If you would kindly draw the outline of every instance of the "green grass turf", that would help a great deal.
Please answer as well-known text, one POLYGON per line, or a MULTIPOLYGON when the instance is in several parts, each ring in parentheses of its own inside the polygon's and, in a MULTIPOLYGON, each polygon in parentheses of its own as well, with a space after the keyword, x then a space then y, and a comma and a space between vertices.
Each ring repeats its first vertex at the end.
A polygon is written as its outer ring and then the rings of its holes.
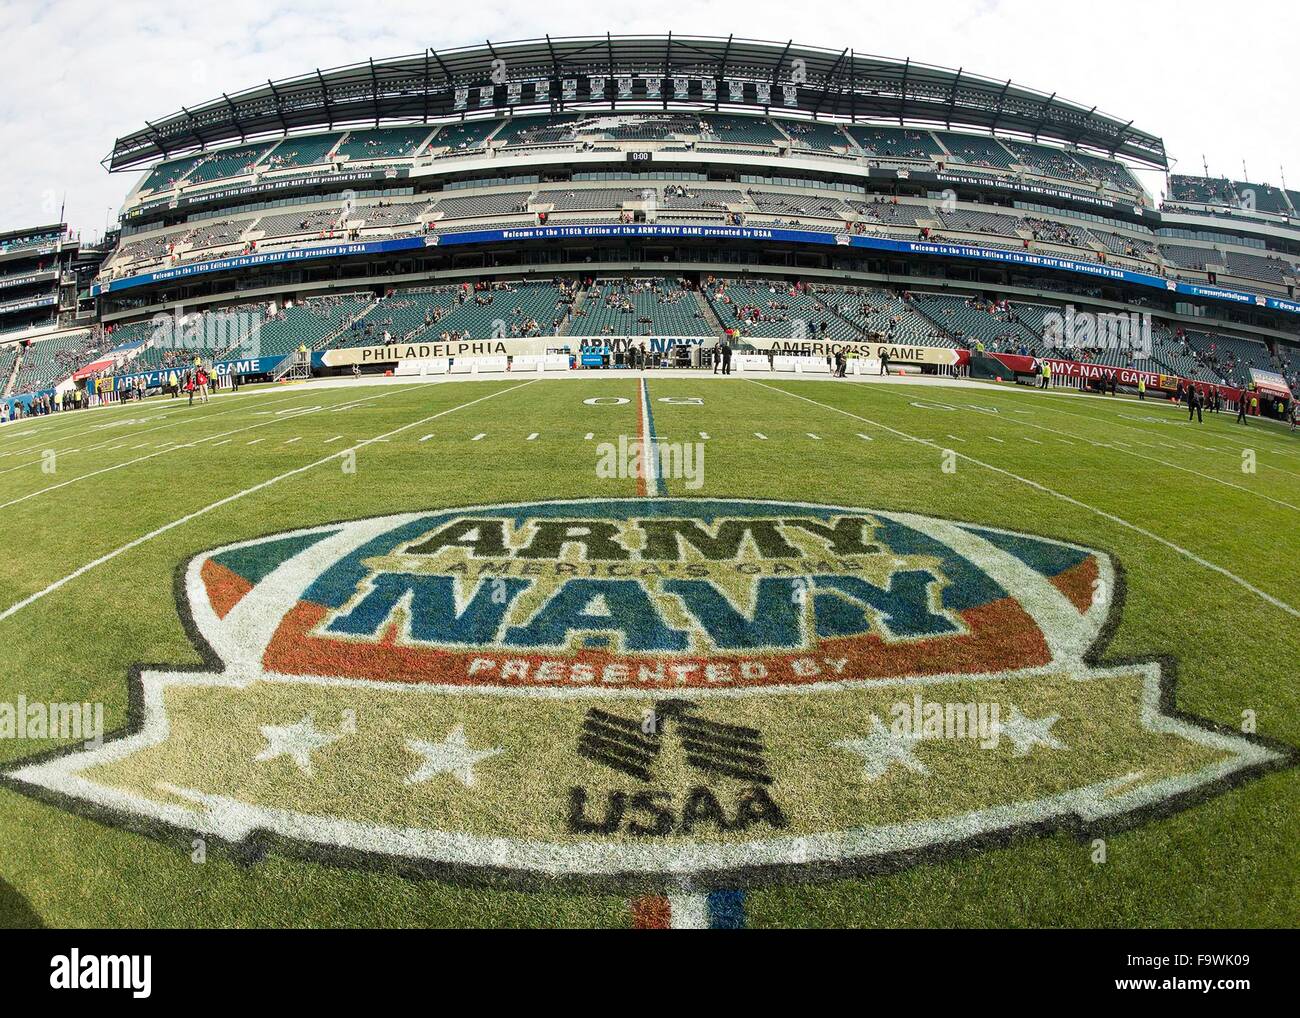
MULTIPOLYGON (((1229 727, 1254 710, 1260 735, 1300 746, 1300 624, 1283 609, 1149 536, 1156 535, 1295 606, 1300 442, 1261 421, 1242 429, 1228 414, 1189 426, 1184 412, 1158 404, 991 389, 650 376, 657 434, 666 441, 704 441, 704 488, 668 480, 669 495, 817 501, 967 520, 1096 547, 1117 556, 1127 574, 1127 600, 1107 657, 1176 657, 1178 707, 1229 727), (701 405, 660 403, 663 396, 702 397, 701 405), (957 453, 955 473, 940 469, 948 449, 957 453), (1241 470, 1246 449, 1257 458, 1254 473, 1241 470)), ((368 439, 446 413, 358 451, 355 474, 333 459, 204 513, 133 547, 0 621, 0 700, 103 701, 110 731, 125 721, 128 670, 137 662, 201 663, 180 624, 172 583, 177 566, 197 552, 235 541, 326 522, 454 505, 636 495, 635 480, 596 477, 596 444, 637 433, 637 382, 593 373, 577 378, 248 391, 191 409, 166 400, 0 429, 0 612, 104 555, 218 501, 368 439), (588 406, 583 399, 612 394, 630 399, 620 406, 588 406), (55 450, 54 473, 41 469, 46 449, 55 450)), ((1092 863, 1090 846, 1061 833, 863 879, 756 888, 746 903, 750 925, 919 925, 1295 926, 1300 920, 1300 781, 1287 770, 1264 776, 1177 814, 1108 838, 1106 864, 1092 863)), ((0 786, 0 924, 38 920, 48 925, 628 925, 626 896, 510 891, 321 865, 273 853, 249 866, 213 852, 202 865, 190 862, 188 838, 166 842, 105 826, 0 786)), ((0 740, 0 765, 49 748, 46 742, 0 740)))

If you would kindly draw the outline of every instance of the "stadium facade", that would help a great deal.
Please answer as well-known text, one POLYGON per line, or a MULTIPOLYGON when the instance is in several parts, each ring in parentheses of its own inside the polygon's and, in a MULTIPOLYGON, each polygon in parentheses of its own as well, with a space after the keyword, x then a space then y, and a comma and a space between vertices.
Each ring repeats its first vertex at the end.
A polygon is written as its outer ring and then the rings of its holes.
MULTIPOLYGON (((318 370, 401 370, 404 360, 530 357, 593 348, 605 359, 646 343, 653 356, 727 339, 742 349, 819 355, 883 344, 918 370, 936 370, 987 352, 1018 374, 1049 358, 1078 366, 1078 378, 1117 371, 1120 384, 1172 389, 1182 380, 1233 392, 1300 371, 1300 192, 1244 181, 1171 175, 1158 206, 1133 169, 1168 171, 1163 141, 1118 116, 966 71, 787 43, 667 35, 529 40, 436 51, 301 74, 184 109, 117 140, 104 165, 140 175, 121 209, 121 229, 76 288, 37 316, 0 307, 0 393, 10 402, 79 385, 100 393, 159 379, 181 356, 159 337, 155 316, 238 311, 258 335, 255 349, 234 338, 207 352, 221 374, 274 375, 304 345, 318 370), (1059 323, 1111 321, 1136 311, 1145 317, 1144 341, 1061 331, 1059 323)), ((0 265, 0 288, 32 271, 28 258, 0 265)), ((61 261, 60 285, 79 278, 61 261)))

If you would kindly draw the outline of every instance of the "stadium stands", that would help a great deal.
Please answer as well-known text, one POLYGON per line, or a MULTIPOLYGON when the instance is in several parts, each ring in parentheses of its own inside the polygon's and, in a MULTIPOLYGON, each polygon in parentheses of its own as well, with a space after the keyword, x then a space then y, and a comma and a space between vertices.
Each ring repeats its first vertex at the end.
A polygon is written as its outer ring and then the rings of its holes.
POLYGON ((152 170, 140 187, 141 192, 150 192, 162 189, 171 189, 183 180, 196 166, 207 158, 206 153, 172 161, 161 163, 152 170))
POLYGON ((943 149, 929 132, 896 128, 854 125, 846 127, 847 133, 853 138, 867 155, 875 157, 932 161, 945 156, 943 149))
POLYGON ((335 132, 326 134, 287 139, 280 142, 263 160, 263 168, 267 170, 276 170, 312 166, 325 162, 329 154, 343 137, 343 132, 335 132))
POLYGON ((1041 350, 1041 336, 1022 322, 1018 304, 1007 303, 1001 306, 986 300, 954 294, 925 293, 917 292, 910 295, 911 303, 945 332, 955 337, 965 345, 972 347, 981 342, 989 352, 1035 352, 1041 350))
POLYGON ((990 168, 1011 169, 1014 159, 1010 152, 994 139, 948 132, 936 132, 936 136, 956 161, 969 165, 990 168))
POLYGON ((563 143, 571 143, 575 140, 574 127, 578 120, 577 116, 522 116, 509 118, 493 138, 493 142, 503 142, 508 147, 563 143))
POLYGON ((790 340, 800 342, 822 339, 857 340, 864 338, 863 332, 855 325, 818 300, 810 288, 778 280, 722 280, 705 290, 707 298, 724 328, 738 329, 742 337, 759 337, 790 340))
POLYGON ((40 392, 51 388, 74 372, 94 349, 94 334, 89 331, 80 331, 35 341, 23 351, 18 373, 12 388, 12 395, 40 392))
POLYGON ((263 238, 273 238, 325 233, 339 229, 339 218, 342 212, 341 206, 322 209, 315 209, 309 212, 284 214, 264 217, 257 222, 256 231, 261 233, 263 238))
POLYGON ((705 317, 695 291, 682 287, 680 283, 659 278, 601 281, 589 291, 567 332, 571 336, 597 336, 601 335, 699 337, 711 336, 715 333, 705 317))
POLYGON ((818 298, 827 306, 859 328, 871 338, 900 343, 953 348, 958 345, 932 322, 919 313, 900 296, 889 291, 876 288, 817 287, 815 291, 818 298))
POLYGON ((340 160, 367 161, 382 159, 398 159, 411 156, 419 146, 432 132, 432 128, 426 125, 411 127, 399 127, 360 131, 351 131, 336 151, 335 158, 340 160))
POLYGON ((489 338, 502 335, 513 337, 556 335, 567 317, 571 298, 570 289, 555 282, 494 283, 475 291, 461 291, 463 299, 447 313, 431 332, 436 331, 440 339, 444 334, 450 337, 489 338))
POLYGON ((844 133, 835 125, 823 123, 784 120, 779 122, 781 129, 789 136, 794 147, 800 149, 808 149, 829 154, 845 154, 851 151, 851 144, 844 133))
POLYGON ((708 142, 770 147, 775 147, 782 137, 775 127, 767 120, 754 117, 734 116, 708 114, 701 117, 701 124, 705 130, 701 133, 702 140, 708 142))
POLYGON ((244 232, 253 224, 254 220, 251 218, 238 220, 205 221, 186 236, 186 242, 196 249, 215 247, 237 243, 244 232))
POLYGON ((464 154, 484 147, 489 137, 502 123, 497 120, 485 120, 442 126, 430 141, 426 149, 429 153, 441 156, 464 154))
POLYGON ((225 178, 239 176, 251 173, 254 167, 270 149, 271 145, 262 144, 238 147, 234 149, 220 150, 210 154, 193 170, 185 182, 190 185, 210 182, 225 178))
POLYGON ((1032 145, 1011 141, 1006 141, 1001 144, 1013 153, 1019 163, 1031 172, 1050 177, 1083 182, 1089 178, 1089 172, 1066 152, 1044 146, 1032 145))
POLYGON ((324 348, 326 341, 341 332, 350 321, 365 310, 371 302, 367 295, 344 294, 336 296, 309 299, 290 307, 278 309, 277 314, 264 320, 260 328, 260 349, 262 357, 285 356, 302 345, 306 345, 311 351, 324 348))

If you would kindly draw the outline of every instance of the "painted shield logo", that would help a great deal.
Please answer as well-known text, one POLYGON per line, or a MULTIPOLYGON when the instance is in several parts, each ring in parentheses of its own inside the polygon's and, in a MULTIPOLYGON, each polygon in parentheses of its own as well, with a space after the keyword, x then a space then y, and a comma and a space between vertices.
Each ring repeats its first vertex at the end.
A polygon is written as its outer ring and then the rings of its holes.
POLYGON ((368 519, 261 538, 203 553, 184 566, 182 611, 210 665, 199 671, 140 669, 130 729, 101 745, 34 760, 7 774, 21 788, 135 827, 188 831, 242 846, 264 839, 327 860, 377 860, 417 872, 672 884, 685 879, 800 879, 909 862, 936 851, 995 841, 1022 830, 1100 831, 1177 807, 1290 758, 1286 750, 1178 713, 1160 663, 1096 664, 1118 607, 1119 570, 1106 554, 1067 543, 949 520, 854 508, 747 500, 661 499, 495 505, 368 519))

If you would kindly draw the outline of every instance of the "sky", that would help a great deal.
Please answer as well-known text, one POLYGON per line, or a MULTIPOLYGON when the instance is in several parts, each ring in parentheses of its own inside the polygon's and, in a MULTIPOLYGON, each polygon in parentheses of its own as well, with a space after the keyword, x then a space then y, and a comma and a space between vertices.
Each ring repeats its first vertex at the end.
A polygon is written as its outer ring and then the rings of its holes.
MULTIPOLYGON (((1246 0, 1233 4, 1156 0, 1092 0, 1083 4, 1030 0, 929 0, 922 4, 868 4, 814 0, 654 0, 643 5, 592 4, 587 0, 480 0, 467 9, 428 0, 221 0, 215 3, 163 5, 153 0, 0 0, 0 119, 7 141, 0 151, 0 231, 55 222, 63 205, 65 220, 88 241, 104 233, 138 175, 109 173, 100 165, 116 138, 185 107, 276 79, 367 60, 477 43, 551 36, 621 34, 734 35, 913 59, 1027 86, 1121 118, 1163 138, 1175 172, 1200 174, 1204 157, 1211 174, 1243 179, 1243 161, 1252 182, 1300 187, 1300 132, 1294 128, 1300 86, 1294 40, 1300 37, 1300 4, 1246 0)), ((1164 180, 1153 173, 1142 178, 1157 198, 1164 180)))

